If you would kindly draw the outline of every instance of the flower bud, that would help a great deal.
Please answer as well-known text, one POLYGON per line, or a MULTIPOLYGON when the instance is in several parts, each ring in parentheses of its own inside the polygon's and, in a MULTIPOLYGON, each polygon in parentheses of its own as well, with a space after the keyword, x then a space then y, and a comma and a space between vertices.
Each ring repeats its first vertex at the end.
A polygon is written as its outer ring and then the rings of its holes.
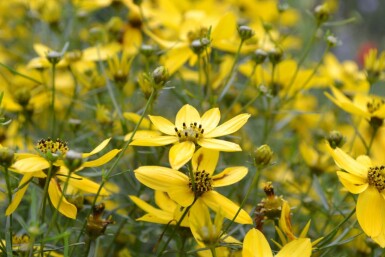
POLYGON ((155 87, 158 89, 164 86, 164 84, 168 81, 169 77, 169 74, 167 70, 164 66, 158 66, 152 73, 152 77, 155 84, 155 87))
POLYGON ((46 57, 49 62, 53 65, 57 65, 55 64, 59 63, 63 56, 63 54, 55 51, 51 51, 47 53, 46 57))
POLYGON ((329 135, 328 134, 327 139, 331 147, 334 149, 337 147, 342 147, 345 142, 345 137, 338 131, 331 131, 329 135))
POLYGON ((314 12, 314 14, 316 18, 318 24, 321 24, 325 22, 329 19, 330 15, 330 11, 326 4, 322 4, 324 5, 319 5, 315 7, 314 12))
POLYGON ((273 65, 275 65, 281 61, 282 60, 283 52, 281 49, 277 48, 273 49, 268 52, 268 57, 270 61, 273 65))
POLYGON ((254 34, 254 31, 248 26, 243 25, 238 27, 238 32, 241 39, 243 41, 250 39, 254 34))
POLYGON ((16 90, 15 94, 15 98, 18 103, 23 107, 26 107, 28 105, 31 98, 31 91, 28 89, 24 87, 25 88, 21 88, 17 90, 16 90))
POLYGON ((155 52, 155 47, 151 45, 143 44, 142 44, 139 51, 140 51, 141 54, 147 58, 151 57, 155 52))
POLYGON ((82 158, 82 154, 72 150, 69 150, 66 154, 64 159, 64 163, 70 172, 72 172, 79 168, 82 164, 83 160, 82 158))
POLYGON ((288 3, 279 3, 277 7, 279 13, 281 13, 285 11, 290 7, 288 3))
POLYGON ((334 47, 340 44, 340 41, 337 39, 338 38, 332 35, 330 35, 326 37, 326 41, 329 47, 334 47))
POLYGON ((190 45, 191 48, 195 54, 200 55, 210 44, 210 40, 207 38, 203 37, 203 38, 193 40, 190 45))
POLYGON ((253 52, 252 59, 257 65, 258 65, 264 62, 267 56, 267 54, 264 50, 260 49, 257 49, 257 50, 253 52))
POLYGON ((269 164, 273 156, 273 152, 271 149, 268 145, 262 145, 254 151, 254 162, 256 166, 265 166, 269 164))
POLYGON ((101 235, 103 235, 108 225, 115 223, 110 219, 102 219, 101 217, 104 211, 105 207, 106 206, 102 203, 94 206, 92 212, 87 218, 86 232, 91 239, 94 240, 101 235))
POLYGON ((14 159, 14 151, 6 147, 2 147, 1 149, 0 147, 0 164, 1 166, 6 168, 10 167, 13 163, 14 159))

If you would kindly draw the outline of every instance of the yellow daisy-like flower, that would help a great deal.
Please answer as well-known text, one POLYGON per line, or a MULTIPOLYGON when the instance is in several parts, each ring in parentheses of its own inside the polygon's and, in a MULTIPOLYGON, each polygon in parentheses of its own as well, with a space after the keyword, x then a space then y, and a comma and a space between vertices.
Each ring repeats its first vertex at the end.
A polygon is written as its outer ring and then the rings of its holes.
POLYGON ((340 91, 334 87, 330 87, 334 96, 334 97, 327 93, 326 95, 332 102, 345 111, 355 115, 369 119, 372 121, 379 120, 382 122, 383 119, 385 119, 385 99, 373 95, 369 95, 359 94, 355 95, 353 101, 346 96, 340 91))
MULTIPOLYGON (((247 168, 240 166, 227 168, 219 174, 213 175, 219 156, 219 152, 214 150, 200 148, 194 155, 192 159, 192 168, 194 176, 194 182, 186 175, 177 170, 158 166, 144 166, 140 167, 134 171, 137 179, 145 185, 155 190, 167 192, 170 197, 180 205, 184 207, 191 206, 196 199, 216 212, 221 210, 224 216, 229 219, 233 219, 240 207, 224 196, 215 191, 214 188, 233 184, 241 180, 247 173, 247 168)), ((252 220, 246 211, 241 210, 234 221, 243 224, 252 224, 252 220)))
POLYGON ((241 114, 218 126, 220 119, 220 112, 218 108, 213 108, 205 112, 201 118, 199 113, 193 106, 186 104, 179 111, 176 116, 175 124, 160 116, 149 116, 151 121, 157 129, 167 135, 150 137, 138 138, 133 141, 130 145, 143 146, 161 146, 170 144, 174 144, 171 148, 169 154, 169 161, 172 168, 177 170, 189 161, 192 157, 194 153, 196 145, 209 149, 228 152, 241 151, 240 145, 223 140, 215 139, 215 138, 233 133, 240 129, 247 121, 251 114, 241 114))
POLYGON ((385 166, 374 166, 368 156, 362 155, 355 160, 338 147, 333 149, 328 145, 328 150, 337 164, 342 170, 336 172, 340 181, 348 191, 354 194, 358 194, 358 197, 356 207, 356 215, 359 223, 364 232, 382 247, 385 247, 385 166))
MULTIPOLYGON (((83 191, 94 194, 97 193, 100 185, 88 179, 70 172, 64 163, 63 159, 59 158, 51 164, 54 174, 49 182, 48 191, 49 197, 53 205, 61 213, 67 217, 75 219, 77 214, 77 210, 76 206, 66 200, 63 194, 59 181, 68 182, 71 186, 83 191)), ((10 168, 10 170, 24 175, 19 183, 19 186, 11 203, 6 210, 6 215, 10 215, 15 211, 22 199, 28 187, 30 181, 34 178, 47 179, 46 171, 50 168, 51 165, 49 161, 40 155, 34 154, 18 154, 19 159, 10 168)), ((60 140, 55 141, 49 139, 39 141, 38 146, 39 151, 43 154, 49 152, 53 155, 61 153, 65 155, 68 150, 66 143, 60 140)), ((87 167, 95 167, 100 166, 108 162, 121 151, 117 149, 113 149, 97 159, 88 161, 84 161, 80 167, 75 170, 77 171, 87 167)), ((80 154, 82 158, 86 158, 98 153, 106 147, 111 139, 106 139, 89 153, 80 154)), ((107 191, 102 189, 99 195, 108 195, 107 191)))
MULTIPOLYGON (((263 234, 257 229, 253 228, 247 233, 244 239, 243 246, 242 257, 273 257, 272 251, 270 247, 268 242, 263 234)), ((311 257, 312 246, 309 238, 300 238, 292 241, 284 246, 274 257, 311 257)))

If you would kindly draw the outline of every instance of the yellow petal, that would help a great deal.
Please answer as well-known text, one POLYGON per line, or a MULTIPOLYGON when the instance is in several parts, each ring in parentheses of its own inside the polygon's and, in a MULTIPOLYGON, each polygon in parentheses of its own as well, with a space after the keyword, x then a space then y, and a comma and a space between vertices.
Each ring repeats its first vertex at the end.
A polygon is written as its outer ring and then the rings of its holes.
MULTIPOLYGON (((133 140, 144 138, 150 138, 157 137, 161 135, 161 132, 153 130, 137 130, 135 133, 135 134, 132 139, 133 140)), ((130 140, 133 133, 134 132, 130 132, 124 137, 124 141, 126 141, 130 140)))
POLYGON ((77 210, 76 206, 70 203, 66 200, 64 196, 62 198, 62 193, 55 179, 50 179, 48 190, 49 196, 53 206, 61 213, 65 216, 72 219, 76 219, 77 211, 77 210), (60 201, 61 198, 61 203, 60 201), (59 205, 60 202, 60 207, 59 205))
POLYGON ((85 158, 95 154, 99 152, 105 148, 111 139, 112 138, 107 138, 109 139, 106 139, 95 148, 89 153, 84 153, 82 154, 82 158, 85 158))
POLYGON ((149 187, 155 190, 166 192, 170 190, 175 188, 184 187, 188 188, 189 178, 184 174, 178 171, 168 168, 157 166, 142 166, 134 171, 136 177, 140 182, 149 187))
POLYGON ((346 172, 338 171, 337 174, 340 180, 340 181, 348 191, 354 194, 358 194, 362 192, 367 189, 369 185, 366 179, 361 177, 356 176, 352 174, 346 172))
POLYGON ((26 183, 33 177, 33 173, 26 173, 22 178, 19 183, 19 189, 15 194, 12 200, 12 201, 7 208, 6 211, 5 215, 7 215, 7 216, 13 213, 16 209, 20 203, 27 189, 28 189, 29 183, 26 183))
POLYGON ((250 116, 250 114, 240 114, 217 127, 213 130, 206 134, 205 132, 205 137, 219 137, 225 135, 231 134, 239 130, 246 123, 250 116))
POLYGON ((219 123, 220 119, 220 113, 219 108, 213 108, 205 112, 201 118, 201 123, 203 130, 204 128, 204 133, 208 133, 212 131, 219 123))
POLYGON ((178 137, 176 136, 153 136, 155 137, 141 138, 135 139, 134 141, 130 143, 130 145, 139 146, 161 146, 171 144, 176 142, 179 141, 178 137))
POLYGON ((219 157, 219 153, 218 151, 204 148, 199 148, 194 154, 192 160, 192 166, 194 171, 203 171, 203 170, 211 175, 214 173, 219 157))
POLYGON ((241 147, 237 144, 227 141, 218 139, 208 138, 200 138, 197 143, 202 147, 214 150, 229 152, 240 151, 242 151, 241 147))
POLYGON ((114 149, 112 150, 100 157, 94 160, 83 163, 82 167, 95 167, 100 166, 108 162, 118 154, 121 150, 119 149, 114 149))
POLYGON ((88 48, 83 51, 82 59, 88 61, 95 61, 104 60, 110 57, 111 57, 121 50, 121 45, 117 43, 111 43, 109 44, 104 46, 100 46, 92 47, 88 48))
POLYGON ((190 206, 193 202, 195 197, 193 191, 187 186, 183 186, 185 187, 176 187, 170 188, 167 192, 169 195, 171 199, 172 199, 180 205, 184 207, 186 207, 190 206))
POLYGON ((169 73, 169 75, 171 75, 181 68, 187 61, 189 59, 195 55, 187 44, 180 47, 175 47, 168 51, 164 58, 163 64, 167 69, 169 73))
POLYGON ((309 238, 300 238, 292 241, 284 246, 275 257, 309 257, 311 256, 312 248, 311 242, 309 238))
POLYGON ((273 257, 273 255, 270 247, 268 242, 263 234, 258 230, 254 228, 253 228, 248 231, 248 232, 245 237, 243 242, 242 257, 273 257))
MULTIPOLYGON (((239 209, 239 206, 238 206, 230 200, 222 195, 214 191, 210 191, 203 194, 200 199, 205 203, 208 207, 216 212, 222 211, 224 215, 227 219, 232 220, 239 209)), ((241 224, 252 224, 252 220, 248 213, 242 209, 241 210, 234 221, 241 224)))
POLYGON ((34 172, 49 168, 50 165, 48 161, 47 161, 43 158, 39 156, 36 156, 28 158, 19 160, 15 162, 12 166, 12 170, 19 173, 23 173, 34 172))
POLYGON ((211 33, 212 43, 214 46, 217 41, 223 40, 227 40, 232 37, 233 37, 236 31, 236 24, 237 24, 235 15, 233 13, 229 12, 222 16, 222 17, 217 24, 211 33))
POLYGON ((356 211, 357 219, 361 227, 366 234, 371 237, 375 237, 379 236, 382 232, 384 228, 385 206, 385 200, 374 186, 369 186, 365 191, 359 194, 357 202, 356 211))
POLYGON ((206 205, 201 202, 202 201, 197 200, 191 208, 189 214, 189 218, 190 228, 193 235, 196 240, 200 245, 204 246, 205 237, 209 236, 208 234, 212 228, 213 226, 210 215, 209 210, 206 205))
POLYGON ((152 206, 146 202, 139 198, 131 195, 130 198, 136 205, 144 211, 162 220, 166 220, 164 221, 169 222, 172 220, 173 220, 173 212, 170 212, 173 210, 168 210, 168 212, 166 211, 160 210, 152 206))
MULTIPOLYGON (((88 193, 95 194, 98 192, 100 186, 99 184, 88 179, 84 177, 72 173, 70 178, 68 182, 69 184, 70 185, 80 190, 88 193)), ((66 183, 68 174, 69 173, 65 174, 62 172, 58 172, 57 176, 56 177, 62 181, 66 183)), ((102 188, 99 194, 99 195, 106 196, 110 194, 103 188, 102 188)))
POLYGON ((183 126, 183 124, 184 122, 187 127, 188 125, 189 127, 190 123, 199 122, 200 120, 200 115, 198 111, 192 106, 188 104, 186 104, 179 110, 176 116, 176 119, 175 124, 178 129, 181 129, 183 126))
MULTIPOLYGON (((132 122, 135 124, 139 123, 140 119, 141 119, 141 115, 136 114, 138 113, 128 112, 124 112, 123 115, 123 117, 132 122)), ((150 129, 151 125, 150 121, 148 119, 144 118, 141 123, 139 127, 141 129, 150 129)))
POLYGON ((177 170, 189 161, 192 157, 194 153, 195 149, 195 145, 194 143, 189 141, 185 141, 185 142, 178 143, 172 146, 169 152, 169 160, 170 164, 173 169, 177 170))
POLYGON ((152 116, 150 115, 149 117, 151 121, 158 130, 165 134, 170 135, 176 135, 175 126, 175 125, 168 120, 160 116, 152 116))
POLYGON ((212 177, 213 181, 213 186, 216 187, 220 187, 230 185, 235 183, 239 181, 244 178, 247 174, 248 170, 247 167, 239 166, 237 167, 230 167, 225 169, 225 170, 218 174, 212 177))
POLYGON ((372 237, 372 238, 380 247, 385 248, 385 232, 382 232, 379 236, 375 237, 372 237))
POLYGON ((177 204, 169 197, 168 193, 159 191, 155 191, 155 197, 154 195, 155 201, 155 203, 163 210, 172 210, 176 208, 177 206, 177 204))

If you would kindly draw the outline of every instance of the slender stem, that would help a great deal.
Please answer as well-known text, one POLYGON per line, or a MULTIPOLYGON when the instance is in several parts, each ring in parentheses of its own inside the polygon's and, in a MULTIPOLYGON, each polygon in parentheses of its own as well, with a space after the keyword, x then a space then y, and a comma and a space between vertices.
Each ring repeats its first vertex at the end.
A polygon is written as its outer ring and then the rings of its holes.
MULTIPOLYGON (((8 231, 8 234, 7 232, 5 233, 6 237, 6 248, 7 256, 13 257, 12 248, 12 234, 13 230, 12 221, 12 214, 11 214, 7 217, 6 224, 6 231, 8 231)), ((12 190, 10 181, 9 176, 9 172, 7 167, 4 167, 6 184, 7 188, 8 202, 8 204, 11 204, 12 200, 12 190)))
POLYGON ((378 127, 374 127, 373 130, 369 143, 366 150, 367 150, 366 153, 366 155, 370 155, 371 148, 373 143, 378 130, 378 127))
POLYGON ((56 119, 55 110, 55 100, 56 88, 55 84, 56 68, 56 63, 52 63, 52 78, 51 101, 51 107, 50 105, 51 111, 51 119, 52 125, 51 123, 52 128, 51 133, 52 138, 55 138, 56 119))
POLYGON ((257 168, 255 172, 251 183, 250 183, 245 196, 241 203, 241 204, 238 209, 238 210, 231 221, 230 222, 222 232, 220 236, 218 237, 220 238, 227 232, 230 227, 234 222, 240 212, 245 204, 251 192, 257 185, 259 180, 260 174, 260 166, 257 166, 257 168))
POLYGON ((242 39, 238 47, 236 54, 234 58, 234 61, 231 68, 229 75, 227 78, 226 82, 224 83, 224 87, 219 97, 218 98, 218 102, 221 101, 224 96, 228 91, 230 88, 232 82, 235 75, 234 73, 235 67, 239 58, 241 49, 243 45, 244 41, 242 39))
POLYGON ((8 66, 0 62, 0 66, 2 66, 12 73, 13 74, 15 74, 22 77, 34 82, 38 84, 42 84, 41 82, 33 78, 23 74, 8 66))
POLYGON ((210 251, 211 251, 213 257, 216 257, 217 256, 215 248, 216 250, 216 247, 215 246, 211 246, 213 247, 210 247, 210 251))
MULTIPOLYGON (((40 215, 39 215, 41 222, 41 224, 44 224, 45 218, 45 212, 47 199, 48 193, 48 189, 50 181, 52 177, 52 172, 53 166, 51 162, 50 163, 50 167, 49 167, 45 183, 44 188, 44 190, 42 202, 42 206, 40 210, 40 215)), ((45 241, 41 240, 41 245, 40 250, 41 252, 41 256, 43 256, 44 250, 44 242, 45 241)))
MULTIPOLYGON (((142 114, 131 135, 131 136, 124 146, 122 150, 117 157, 112 165, 106 173, 104 174, 103 179, 94 198, 92 205, 93 206, 94 206, 99 195, 104 185, 108 180, 112 172, 117 165, 120 160, 123 156, 129 145, 132 141, 133 139, 149 108, 151 106, 156 94, 158 92, 154 89, 151 94, 147 102, 144 110, 142 114)), ((87 224, 87 220, 85 219, 83 226, 77 238, 76 242, 79 242, 80 238, 83 233, 85 229, 87 224)), ((92 208, 91 207, 86 217, 87 217, 91 214, 92 210, 92 208)), ((71 252, 70 256, 72 256, 74 252, 74 247, 71 252)))

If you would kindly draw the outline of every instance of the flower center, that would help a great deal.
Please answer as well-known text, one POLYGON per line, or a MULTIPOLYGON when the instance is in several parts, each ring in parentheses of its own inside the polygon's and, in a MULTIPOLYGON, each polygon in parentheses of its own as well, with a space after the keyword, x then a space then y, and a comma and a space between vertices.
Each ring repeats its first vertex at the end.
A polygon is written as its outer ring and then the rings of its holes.
MULTIPOLYGON (((209 173, 207 173, 203 170, 204 171, 198 171, 194 172, 194 179, 195 187, 195 191, 197 195, 201 195, 205 192, 207 192, 213 189, 212 184, 212 179, 209 173)), ((189 186, 193 191, 193 187, 191 179, 189 181, 189 186)))
POLYGON ((191 122, 189 127, 187 127, 185 122, 184 124, 183 122, 183 127, 180 131, 176 126, 175 128, 175 132, 177 133, 180 142, 186 141, 190 141, 196 143, 199 138, 203 136, 204 130, 201 124, 197 125, 199 124, 196 122, 192 123, 191 122))
POLYGON ((47 154, 45 153, 50 152, 53 154, 59 153, 60 151, 60 154, 65 155, 68 151, 69 149, 67 143, 59 139, 57 139, 54 141, 50 138, 46 139, 41 139, 37 144, 37 149, 42 153, 47 154))
POLYGON ((374 186, 376 187, 379 192, 380 192, 385 189, 385 178, 384 176, 385 166, 376 166, 374 167, 370 167, 368 173, 368 181, 369 185, 374 186))
POLYGON ((383 99, 376 98, 372 98, 368 103, 367 101, 367 108, 369 113, 373 113, 378 110, 381 106, 385 104, 385 100, 383 99))

